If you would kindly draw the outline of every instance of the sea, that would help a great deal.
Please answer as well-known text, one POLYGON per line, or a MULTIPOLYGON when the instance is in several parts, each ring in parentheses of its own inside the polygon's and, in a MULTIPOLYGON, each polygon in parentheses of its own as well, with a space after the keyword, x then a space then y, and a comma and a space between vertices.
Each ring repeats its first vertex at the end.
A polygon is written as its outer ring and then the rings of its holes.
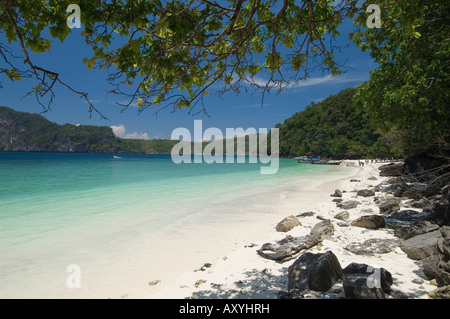
POLYGON ((225 252, 217 250, 233 245, 245 235, 245 227, 257 227, 268 216, 279 213, 276 209, 282 201, 313 185, 318 178, 339 171, 340 167, 322 165, 300 164, 294 159, 280 158, 278 172, 274 174, 260 174, 260 162, 252 163, 246 156, 244 163, 173 163, 170 154, 111 154, 20 152, 0 152, 0 298, 142 298, 151 288, 148 282, 170 280, 178 272, 202 265, 206 258, 221 257, 225 252))

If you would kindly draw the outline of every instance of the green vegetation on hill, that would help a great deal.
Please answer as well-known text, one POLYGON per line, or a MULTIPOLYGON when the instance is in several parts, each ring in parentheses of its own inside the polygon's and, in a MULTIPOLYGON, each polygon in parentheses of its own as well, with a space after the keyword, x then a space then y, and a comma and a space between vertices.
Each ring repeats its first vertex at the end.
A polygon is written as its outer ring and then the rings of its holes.
POLYGON ((341 158, 374 157, 383 157, 395 155, 387 139, 378 132, 361 114, 357 112, 353 103, 353 99, 356 89, 348 88, 317 103, 311 103, 302 111, 295 114, 283 123, 275 125, 280 131, 280 156, 300 156, 304 155, 341 158))
POLYGON ((7 107, 0 107, 0 151, 26 151, 69 152, 117 153, 170 153, 172 147, 178 141, 166 140, 143 140, 121 139, 116 137, 113 133, 110 127, 103 126, 73 125, 69 124, 61 125, 56 124, 49 121, 40 115, 15 111, 7 107))

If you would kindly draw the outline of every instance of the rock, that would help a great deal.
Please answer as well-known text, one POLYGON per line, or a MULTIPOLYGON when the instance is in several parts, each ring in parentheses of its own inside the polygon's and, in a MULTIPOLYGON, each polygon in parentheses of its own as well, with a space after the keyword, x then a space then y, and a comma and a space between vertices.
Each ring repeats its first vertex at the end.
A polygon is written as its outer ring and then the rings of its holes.
POLYGON ((390 272, 383 268, 375 268, 366 264, 352 263, 343 269, 344 278, 343 279, 343 287, 346 298, 353 299, 387 299, 387 294, 391 292, 391 286, 393 282, 392 276, 390 272))
POLYGON ((341 198, 336 198, 331 201, 333 202, 340 203, 344 200, 341 198))
POLYGON ((370 229, 376 229, 380 228, 385 227, 385 221, 383 217, 378 215, 366 215, 352 221, 351 224, 352 226, 365 228, 370 229))
POLYGON ((158 284, 162 281, 158 280, 153 280, 148 283, 150 286, 153 286, 158 284))
POLYGON ((420 285, 424 283, 424 280, 420 278, 416 278, 412 280, 412 284, 413 283, 420 285))
POLYGON ((305 212, 298 215, 295 217, 307 217, 314 216, 315 214, 314 212, 310 211, 306 212, 305 212))
POLYGON ((365 189, 361 189, 363 190, 359 190, 357 193, 358 196, 366 197, 375 196, 375 192, 373 190, 365 189))
POLYGON ((450 226, 444 226, 440 228, 441 237, 439 237, 437 241, 438 257, 439 258, 437 266, 436 276, 436 280, 438 287, 450 285, 450 226))
POLYGON ((355 179, 350 179, 350 182, 361 182, 361 180, 355 179))
POLYGON ((437 253, 437 240, 440 235, 440 231, 434 231, 432 232, 416 236, 403 241, 400 245, 400 248, 407 254, 409 258, 416 260, 420 260, 427 257, 437 253))
POLYGON ((281 232, 287 232, 291 230, 295 227, 301 225, 301 224, 297 217, 296 217, 292 215, 285 218, 279 223, 278 223, 276 227, 276 231, 281 232))
POLYGON ((378 178, 374 176, 371 177, 367 179, 373 181, 378 180, 378 178))
POLYGON ((310 234, 310 235, 314 236, 318 236, 322 238, 325 237, 332 236, 334 233, 334 228, 332 223, 328 218, 327 220, 323 220, 323 221, 318 223, 311 229, 310 234))
POLYGON ((416 236, 438 230, 439 226, 435 224, 433 224, 427 221, 421 221, 417 223, 412 225, 404 225, 399 227, 394 231, 394 235, 405 240, 416 236))
POLYGON ((307 289, 324 292, 330 289, 343 275, 341 266, 336 256, 330 251, 315 254, 307 252, 301 255, 288 269, 288 276, 289 280, 288 285, 288 290, 297 289, 300 291, 307 289))
POLYGON ((411 226, 416 223, 422 220, 423 218, 419 218, 419 214, 417 211, 411 210, 403 210, 392 213, 388 216, 385 217, 385 220, 387 228, 397 229, 398 228, 404 226, 411 226))
POLYGON ((336 197, 342 197, 342 192, 338 189, 336 189, 334 193, 331 195, 329 196, 336 197))
POLYGON ((434 207, 433 208, 431 212, 433 216, 432 217, 436 222, 438 224, 441 226, 443 225, 450 226, 450 205, 448 204, 439 204, 434 207))
POLYGON ((400 210, 400 200, 399 200, 395 198, 388 198, 380 203, 379 205, 378 203, 379 210, 381 214, 391 214, 399 210, 400 210))
POLYGON ((299 290, 295 289, 289 292, 281 291, 280 291, 277 296, 277 299, 304 299, 304 297, 302 293, 299 290))
POLYGON ((350 219, 350 215, 348 211, 344 211, 339 213, 333 216, 335 217, 333 218, 344 221, 348 221, 350 219))
POLYGON ((274 244, 270 243, 265 244, 256 252, 262 257, 268 259, 274 260, 281 263, 285 262, 294 258, 296 254, 303 250, 311 248, 323 240, 318 236, 307 235, 300 237, 293 237, 289 235, 283 239, 274 244))
POLYGON ((360 202, 353 200, 348 200, 337 204, 337 208, 338 207, 345 210, 352 209, 357 207, 357 205, 361 204, 360 202))
POLYGON ((350 225, 350 223, 342 221, 338 221, 340 222, 337 222, 337 225, 341 227, 349 227, 350 225))
POLYGON ((404 168, 402 163, 391 163, 389 164, 380 166, 379 168, 380 172, 379 176, 401 176, 405 174, 404 168))
POLYGON ((399 240, 393 239, 387 239, 374 238, 366 240, 362 243, 356 242, 351 243, 344 247, 344 249, 349 251, 357 255, 363 255, 370 256, 376 254, 381 254, 388 253, 394 250, 399 244, 399 240))
POLYGON ((421 263, 421 269, 423 273, 427 278, 429 280, 434 279, 436 278, 436 274, 438 270, 438 263, 439 259, 438 255, 432 255, 430 256, 425 258, 420 261, 421 263))
POLYGON ((446 285, 438 288, 430 292, 429 293, 430 298, 437 299, 450 299, 450 285, 446 285))

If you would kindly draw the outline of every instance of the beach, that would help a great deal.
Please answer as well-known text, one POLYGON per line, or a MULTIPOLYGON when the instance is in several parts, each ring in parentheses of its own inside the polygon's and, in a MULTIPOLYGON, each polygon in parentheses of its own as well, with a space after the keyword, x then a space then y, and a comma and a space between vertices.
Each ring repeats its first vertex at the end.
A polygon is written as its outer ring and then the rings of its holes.
MULTIPOLYGON (((317 177, 320 182, 311 184, 310 188, 303 189, 301 193, 286 195, 278 213, 265 219, 258 228, 248 227, 242 237, 236 240, 234 247, 231 251, 224 249, 223 257, 216 259, 206 259, 191 271, 180 274, 169 283, 161 281, 151 283, 153 291, 145 298, 189 298, 200 299, 204 298, 269 299, 277 298, 279 291, 287 291, 289 266, 294 263, 295 259, 282 263, 261 257, 257 252, 263 244, 276 242, 290 235, 294 237, 307 235, 315 225, 324 220, 330 220, 334 229, 334 234, 323 239, 321 243, 305 251, 313 253, 333 252, 343 268, 352 263, 363 263, 376 268, 383 268, 389 271, 393 277, 392 289, 401 292, 409 298, 428 298, 428 292, 436 288, 430 281, 422 279, 419 275, 419 268, 417 261, 411 260, 399 246, 386 253, 375 253, 371 255, 357 255, 344 248, 351 243, 359 243, 375 238, 395 241, 394 230, 387 228, 371 229, 356 227, 335 218, 336 214, 345 210, 339 208, 331 195, 337 189, 341 190, 343 201, 356 200, 361 203, 357 208, 347 209, 351 221, 365 215, 379 215, 378 207, 374 202, 374 197, 365 197, 357 195, 358 190, 372 188, 383 183, 388 177, 380 177, 378 167, 387 163, 370 163, 362 167, 358 165, 358 161, 345 161, 338 170, 340 174, 317 177), (276 232, 276 226, 282 219, 292 215, 297 217, 301 224, 286 232, 276 232), (314 212, 305 216, 300 215, 306 212, 314 212)), ((377 192, 375 196, 388 198, 392 196, 377 192)))

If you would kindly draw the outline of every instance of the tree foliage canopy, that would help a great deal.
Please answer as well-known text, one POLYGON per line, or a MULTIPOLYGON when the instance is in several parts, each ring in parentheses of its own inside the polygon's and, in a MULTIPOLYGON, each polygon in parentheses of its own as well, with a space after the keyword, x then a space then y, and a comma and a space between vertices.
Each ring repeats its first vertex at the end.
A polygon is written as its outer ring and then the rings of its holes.
POLYGON ((450 3, 444 0, 411 0, 406 6, 402 1, 376 0, 382 9, 382 28, 361 30, 355 33, 354 40, 363 50, 368 50, 380 67, 373 71, 368 82, 360 86, 355 96, 356 105, 366 113, 373 124, 387 132, 401 132, 410 152, 422 151, 434 144, 449 141, 450 135, 450 23, 449 19, 450 3))
POLYGON ((306 79, 314 69, 319 68, 336 76, 340 73, 339 66, 335 60, 333 38, 339 34, 338 27, 342 21, 358 12, 357 0, 334 1, 330 0, 305 1, 283 0, 214 0, 168 1, 114 0, 110 1, 76 0, 0 0, 0 26, 9 41, 18 41, 25 57, 26 71, 12 63, 7 46, 0 43, 0 53, 4 63, 0 71, 15 81, 26 75, 39 80, 33 91, 39 99, 51 93, 55 83, 62 84, 85 98, 94 110, 85 93, 74 89, 56 73, 34 64, 28 52, 45 52, 50 50, 53 39, 64 40, 71 31, 66 24, 68 4, 77 3, 81 10, 82 34, 94 55, 82 59, 87 68, 109 68, 108 79, 112 86, 110 92, 124 94, 129 97, 128 106, 135 102, 141 109, 154 105, 170 105, 174 107, 190 107, 202 101, 212 87, 220 87, 219 93, 231 91, 237 92, 252 84, 264 93, 273 89, 281 89, 289 83, 306 79), (265 85, 261 85, 261 78, 265 79, 265 85))

